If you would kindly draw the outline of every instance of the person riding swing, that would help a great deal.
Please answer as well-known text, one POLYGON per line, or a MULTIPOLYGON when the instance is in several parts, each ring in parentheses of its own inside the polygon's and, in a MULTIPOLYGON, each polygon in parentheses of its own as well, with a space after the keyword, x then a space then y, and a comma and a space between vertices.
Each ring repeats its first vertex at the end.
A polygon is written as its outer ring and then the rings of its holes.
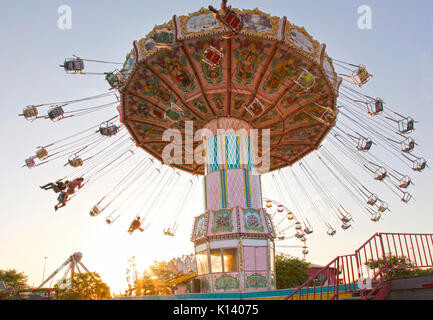
POLYGON ((84 178, 80 177, 73 180, 68 184, 67 193, 70 195, 74 194, 76 190, 74 189, 78 188, 78 190, 82 188, 83 186, 83 184, 84 178))
POLYGON ((131 234, 136 230, 138 229, 139 230, 142 232, 145 230, 141 227, 141 219, 138 215, 132 222, 129 228, 128 233, 131 234))
POLYGON ((59 210, 58 209, 63 207, 66 206, 66 202, 68 201, 68 193, 64 191, 61 191, 57 199, 59 204, 55 205, 55 211, 59 210))
POLYGON ((58 193, 65 190, 68 186, 69 185, 69 181, 67 179, 64 183, 61 178, 59 180, 55 182, 56 183, 51 182, 43 186, 40 186, 41 189, 46 190, 52 189, 55 193, 58 193))

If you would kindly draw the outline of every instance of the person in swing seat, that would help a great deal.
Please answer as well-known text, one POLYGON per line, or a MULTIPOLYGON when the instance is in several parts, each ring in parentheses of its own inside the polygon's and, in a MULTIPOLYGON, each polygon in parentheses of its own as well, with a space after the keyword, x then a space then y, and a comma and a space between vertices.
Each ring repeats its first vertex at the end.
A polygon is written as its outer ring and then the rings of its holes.
POLYGON ((141 227, 141 219, 138 215, 132 222, 129 228, 128 233, 131 234, 136 230, 138 229, 139 230, 142 232, 145 230, 142 228, 141 227))
POLYGON ((58 193, 65 190, 68 186, 69 185, 69 181, 67 179, 64 183, 60 178, 59 180, 55 182, 56 183, 51 182, 43 186, 40 186, 41 189, 46 190, 52 189, 55 193, 58 193))
POLYGON ((66 202, 68 201, 68 193, 64 191, 61 191, 57 199, 59 204, 55 205, 55 211, 59 210, 58 209, 63 207, 66 206, 66 202))
POLYGON ((80 177, 81 178, 77 178, 71 181, 68 185, 67 193, 70 195, 74 194, 76 190, 75 190, 76 188, 81 189, 83 185, 84 178, 80 177))

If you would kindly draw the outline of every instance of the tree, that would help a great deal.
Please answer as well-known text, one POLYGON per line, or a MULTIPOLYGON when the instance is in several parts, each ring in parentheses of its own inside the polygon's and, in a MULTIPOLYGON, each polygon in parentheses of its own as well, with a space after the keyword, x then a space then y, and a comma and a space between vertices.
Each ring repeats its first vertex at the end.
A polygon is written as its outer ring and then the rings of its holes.
POLYGON ((4 281, 8 287, 19 287, 26 286, 27 284, 27 276, 22 272, 18 272, 14 269, 11 269, 7 270, 0 270, 0 281, 4 281))
POLYGON ((380 258, 376 260, 372 259, 368 260, 365 264, 370 270, 381 269, 385 269, 385 260, 389 270, 389 274, 391 279, 414 276, 419 276, 424 275, 433 274, 433 268, 428 269, 424 269, 414 268, 409 258, 405 256, 398 256, 389 254, 384 258, 386 259, 380 258))
POLYGON ((128 288, 125 293, 128 295, 134 294, 135 296, 146 295, 168 295, 173 293, 173 289, 170 282, 183 274, 179 273, 173 273, 169 267, 169 262, 159 261, 154 261, 148 270, 144 270, 143 273, 138 273, 136 269, 135 257, 128 260, 129 266, 126 273, 126 279, 128 283, 128 288))
POLYGON ((138 278, 135 282, 135 286, 133 291, 136 296, 145 295, 167 295, 172 293, 172 291, 165 281, 161 280, 158 276, 154 275, 147 271, 144 271, 141 277, 138 278))
POLYGON ((107 284, 102 281, 99 274, 94 272, 92 273, 74 273, 72 279, 70 288, 66 289, 60 288, 58 284, 55 285, 56 297, 57 300, 103 300, 111 297, 110 290, 107 284))
POLYGON ((8 270, 0 270, 0 281, 3 281, 6 285, 7 289, 1 293, 0 298, 2 300, 19 300, 23 298, 19 295, 20 289, 27 287, 27 276, 22 272, 18 272, 14 269, 10 269, 8 270))
POLYGON ((167 262, 162 262, 154 261, 152 265, 149 267, 151 271, 151 273, 160 279, 161 281, 165 282, 169 282, 169 281, 174 279, 177 275, 170 271, 167 262))
POLYGON ((155 286, 152 280, 151 276, 148 272, 144 271, 141 277, 136 279, 134 283, 134 288, 131 290, 133 291, 135 296, 150 295, 155 295, 156 293, 155 286))
POLYGON ((128 260, 129 266, 126 271, 126 279, 128 284, 128 288, 125 293, 130 296, 135 289, 138 278, 138 274, 135 260, 135 256, 133 256, 128 260))
POLYGON ((275 260, 276 276, 276 285, 277 289, 281 289, 297 287, 306 281, 309 277, 306 272, 309 267, 310 263, 294 258, 289 258, 283 255, 277 255, 275 260))

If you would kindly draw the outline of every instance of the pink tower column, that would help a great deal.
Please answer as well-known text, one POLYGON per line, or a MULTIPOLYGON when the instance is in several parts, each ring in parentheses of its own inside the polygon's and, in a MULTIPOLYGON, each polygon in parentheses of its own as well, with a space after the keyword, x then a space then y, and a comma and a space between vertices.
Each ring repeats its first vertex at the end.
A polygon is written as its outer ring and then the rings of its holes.
POLYGON ((232 118, 222 118, 209 122, 206 127, 212 134, 205 139, 206 167, 204 181, 204 196, 206 212, 195 218, 194 227, 191 239, 194 243, 197 263, 197 280, 200 284, 200 292, 213 292, 270 290, 275 289, 274 244, 275 233, 271 219, 262 206, 260 176, 254 169, 250 136, 250 127, 247 122, 232 118))

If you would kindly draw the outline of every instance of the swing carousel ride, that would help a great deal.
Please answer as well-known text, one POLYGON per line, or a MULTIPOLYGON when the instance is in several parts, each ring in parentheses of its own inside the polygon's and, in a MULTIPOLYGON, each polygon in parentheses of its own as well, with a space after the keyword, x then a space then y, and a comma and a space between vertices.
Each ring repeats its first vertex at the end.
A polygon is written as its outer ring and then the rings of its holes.
POLYGON ((56 122, 104 110, 113 110, 113 116, 98 125, 37 148, 35 154, 27 158, 24 166, 32 168, 57 160, 61 166, 72 167, 74 171, 49 186, 59 194, 59 203, 63 206, 100 178, 113 170, 129 166, 128 173, 94 204, 90 211, 90 217, 103 216, 107 224, 112 224, 135 204, 140 206, 128 232, 146 231, 160 211, 161 206, 178 185, 183 190, 174 213, 166 217, 167 225, 163 231, 166 236, 174 236, 180 221, 184 220, 191 197, 198 191, 199 177, 203 176, 205 213, 195 219, 192 240, 198 244, 200 239, 237 233, 266 233, 268 238, 277 241, 276 249, 301 248, 304 256, 308 253, 306 239, 313 231, 313 221, 317 221, 327 235, 334 236, 338 229, 347 230, 353 228, 355 220, 364 214, 374 223, 391 213, 387 203, 379 194, 384 185, 406 204, 413 197, 407 190, 413 183, 408 171, 421 172, 427 167, 427 161, 414 153, 416 142, 409 134, 414 130, 415 120, 392 110, 383 100, 362 93, 362 89, 373 77, 364 65, 348 63, 328 57, 325 44, 316 40, 303 28, 290 23, 286 17, 275 17, 258 10, 234 10, 223 1, 220 11, 211 6, 186 16, 174 16, 171 21, 157 26, 141 40, 133 42, 133 49, 122 63, 86 59, 76 56, 66 59, 61 67, 70 75, 99 75, 104 76, 110 87, 107 92, 80 99, 26 106, 20 116, 31 121, 46 119, 56 122), (176 128, 182 135, 180 161, 164 164, 164 149, 173 141, 163 138, 165 131, 176 128), (279 200, 262 198, 261 175, 270 176, 280 196, 279 200), (187 147, 188 130, 196 131, 205 128, 213 134, 191 142, 192 147, 187 147), (87 72, 87 67, 98 64, 113 65, 110 73, 87 72), (254 156, 248 131, 258 129, 258 154, 254 156), (256 159, 269 156, 269 173, 259 172, 256 159), (270 132, 268 153, 261 153, 263 133, 267 128, 270 132), (200 163, 188 161, 198 150, 207 161, 200 163), (245 129, 245 133, 218 133, 222 129, 245 129), (79 186, 73 183, 78 177, 85 178, 79 186), (144 190, 150 182, 155 186, 150 192, 144 190))

